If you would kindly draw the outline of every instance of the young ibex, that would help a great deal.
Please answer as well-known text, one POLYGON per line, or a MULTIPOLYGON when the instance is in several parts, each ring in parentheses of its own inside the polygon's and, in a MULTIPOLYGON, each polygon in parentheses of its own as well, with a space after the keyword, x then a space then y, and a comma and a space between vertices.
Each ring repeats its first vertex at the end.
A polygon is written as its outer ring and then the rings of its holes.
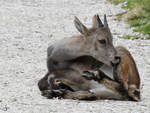
MULTIPOLYGON (((117 49, 118 56, 119 55, 122 57, 115 56, 117 61, 118 62, 112 63, 113 67, 113 71, 112 73, 112 68, 108 62, 110 62, 109 60, 107 61, 102 62, 105 63, 110 66, 102 65, 104 66, 99 69, 97 74, 93 74, 93 73, 86 70, 91 70, 94 65, 98 66, 102 64, 102 63, 95 59, 95 57, 91 55, 85 56, 84 55, 73 59, 68 62, 62 63, 63 65, 56 69, 51 73, 48 73, 44 78, 39 81, 39 87, 42 92, 43 95, 50 98, 59 96, 63 98, 72 99, 100 99, 104 98, 109 99, 120 99, 127 100, 131 99, 137 101, 141 100, 140 99, 140 93, 139 89, 140 85, 140 80, 137 68, 135 63, 134 60, 130 54, 125 48, 121 47, 116 47, 115 53, 117 49), (115 81, 111 79, 104 73, 101 71, 105 70, 105 67, 107 67, 107 71, 110 71, 110 74, 114 76, 115 81), (118 61, 120 61, 121 60, 120 64, 118 61), (65 65, 63 64, 67 64, 67 66, 65 65), (85 73, 82 72, 87 72, 85 73)), ((96 26, 101 25, 101 27, 96 30, 101 30, 104 26, 97 15, 95 15, 93 19, 94 23, 93 28, 96 28, 96 26)), ((102 36, 109 37, 110 35, 110 30, 107 28, 109 32, 104 32, 104 30, 101 34, 107 33, 106 34, 102 36)), ((103 46, 106 45, 106 39, 104 38, 105 41, 100 41, 98 42, 103 42, 103 46)))
MULTIPOLYGON (((93 24, 92 28, 89 29, 81 23, 79 19, 76 16, 74 22, 75 26, 77 29, 81 34, 81 35, 70 37, 72 38, 66 38, 48 47, 47 52, 47 64, 48 72, 46 75, 48 75, 57 70, 64 69, 70 66, 71 64, 71 60, 73 60, 79 57, 84 56, 91 56, 96 59, 100 61, 105 64, 109 65, 109 66, 119 62, 119 58, 115 49, 112 42, 112 36, 107 23, 106 15, 104 15, 104 25, 101 21, 98 15, 95 15, 93 18, 93 24)), ((39 87, 42 90, 44 90, 44 86, 48 84, 44 82, 43 83, 41 82, 48 78, 46 76, 38 83, 40 84, 44 84, 39 87)))

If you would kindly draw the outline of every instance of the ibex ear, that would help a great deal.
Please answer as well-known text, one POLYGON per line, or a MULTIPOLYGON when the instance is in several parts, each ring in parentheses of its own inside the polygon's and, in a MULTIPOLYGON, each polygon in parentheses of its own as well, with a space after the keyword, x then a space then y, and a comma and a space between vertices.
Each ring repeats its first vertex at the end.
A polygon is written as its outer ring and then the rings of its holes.
POLYGON ((74 24, 75 26, 78 31, 82 34, 87 36, 88 34, 89 36, 89 32, 87 28, 86 29, 86 25, 85 27, 75 15, 74 24))
POLYGON ((105 28, 109 28, 107 21, 106 14, 104 14, 104 26, 105 28))
POLYGON ((104 26, 102 22, 99 17, 99 15, 94 15, 93 18, 93 28, 105 27, 104 26))

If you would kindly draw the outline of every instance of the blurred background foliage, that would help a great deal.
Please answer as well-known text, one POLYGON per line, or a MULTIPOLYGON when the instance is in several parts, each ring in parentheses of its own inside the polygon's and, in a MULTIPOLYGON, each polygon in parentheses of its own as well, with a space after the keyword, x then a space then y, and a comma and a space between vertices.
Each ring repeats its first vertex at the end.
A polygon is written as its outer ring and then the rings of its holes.
MULTIPOLYGON (((144 34, 147 34, 147 39, 150 39, 150 0, 108 0, 111 2, 117 5, 121 3, 123 3, 123 8, 127 8, 128 10, 125 12, 117 15, 119 20, 121 20, 123 17, 127 23, 131 25, 131 27, 135 27, 134 31, 136 32, 140 32, 144 34)), ((139 37, 135 37, 136 39, 139 37)), ((130 38, 129 35, 128 38, 130 38)))

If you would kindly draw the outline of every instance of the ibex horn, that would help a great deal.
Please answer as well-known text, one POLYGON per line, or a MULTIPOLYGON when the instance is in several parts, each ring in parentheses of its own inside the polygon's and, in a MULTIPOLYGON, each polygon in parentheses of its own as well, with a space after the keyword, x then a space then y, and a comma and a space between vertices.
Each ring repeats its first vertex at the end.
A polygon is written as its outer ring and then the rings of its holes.
POLYGON ((106 19, 106 14, 104 14, 104 27, 107 28, 108 28, 107 17, 106 19))
POLYGON ((97 20, 99 24, 99 27, 104 27, 104 26, 100 18, 99 19, 99 15, 97 15, 97 20))

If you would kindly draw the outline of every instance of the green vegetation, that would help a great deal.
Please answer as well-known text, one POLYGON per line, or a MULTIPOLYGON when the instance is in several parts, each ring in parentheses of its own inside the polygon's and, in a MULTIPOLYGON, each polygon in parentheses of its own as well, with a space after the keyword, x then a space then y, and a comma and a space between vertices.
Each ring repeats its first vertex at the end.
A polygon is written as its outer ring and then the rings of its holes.
POLYGON ((126 1, 127 0, 108 0, 111 2, 117 5, 120 3, 122 3, 126 1))
POLYGON ((118 19, 121 20, 121 18, 125 18, 125 19, 127 22, 128 23, 133 27, 135 27, 134 31, 136 32, 140 32, 144 34, 145 34, 149 35, 147 37, 147 39, 150 39, 150 0, 108 0, 111 2, 115 4, 117 4, 121 3, 126 2, 126 5, 122 7, 125 8, 130 9, 127 12, 123 13, 117 15, 118 19))
POLYGON ((140 37, 136 35, 136 36, 127 35, 122 38, 127 39, 139 39, 140 37))

